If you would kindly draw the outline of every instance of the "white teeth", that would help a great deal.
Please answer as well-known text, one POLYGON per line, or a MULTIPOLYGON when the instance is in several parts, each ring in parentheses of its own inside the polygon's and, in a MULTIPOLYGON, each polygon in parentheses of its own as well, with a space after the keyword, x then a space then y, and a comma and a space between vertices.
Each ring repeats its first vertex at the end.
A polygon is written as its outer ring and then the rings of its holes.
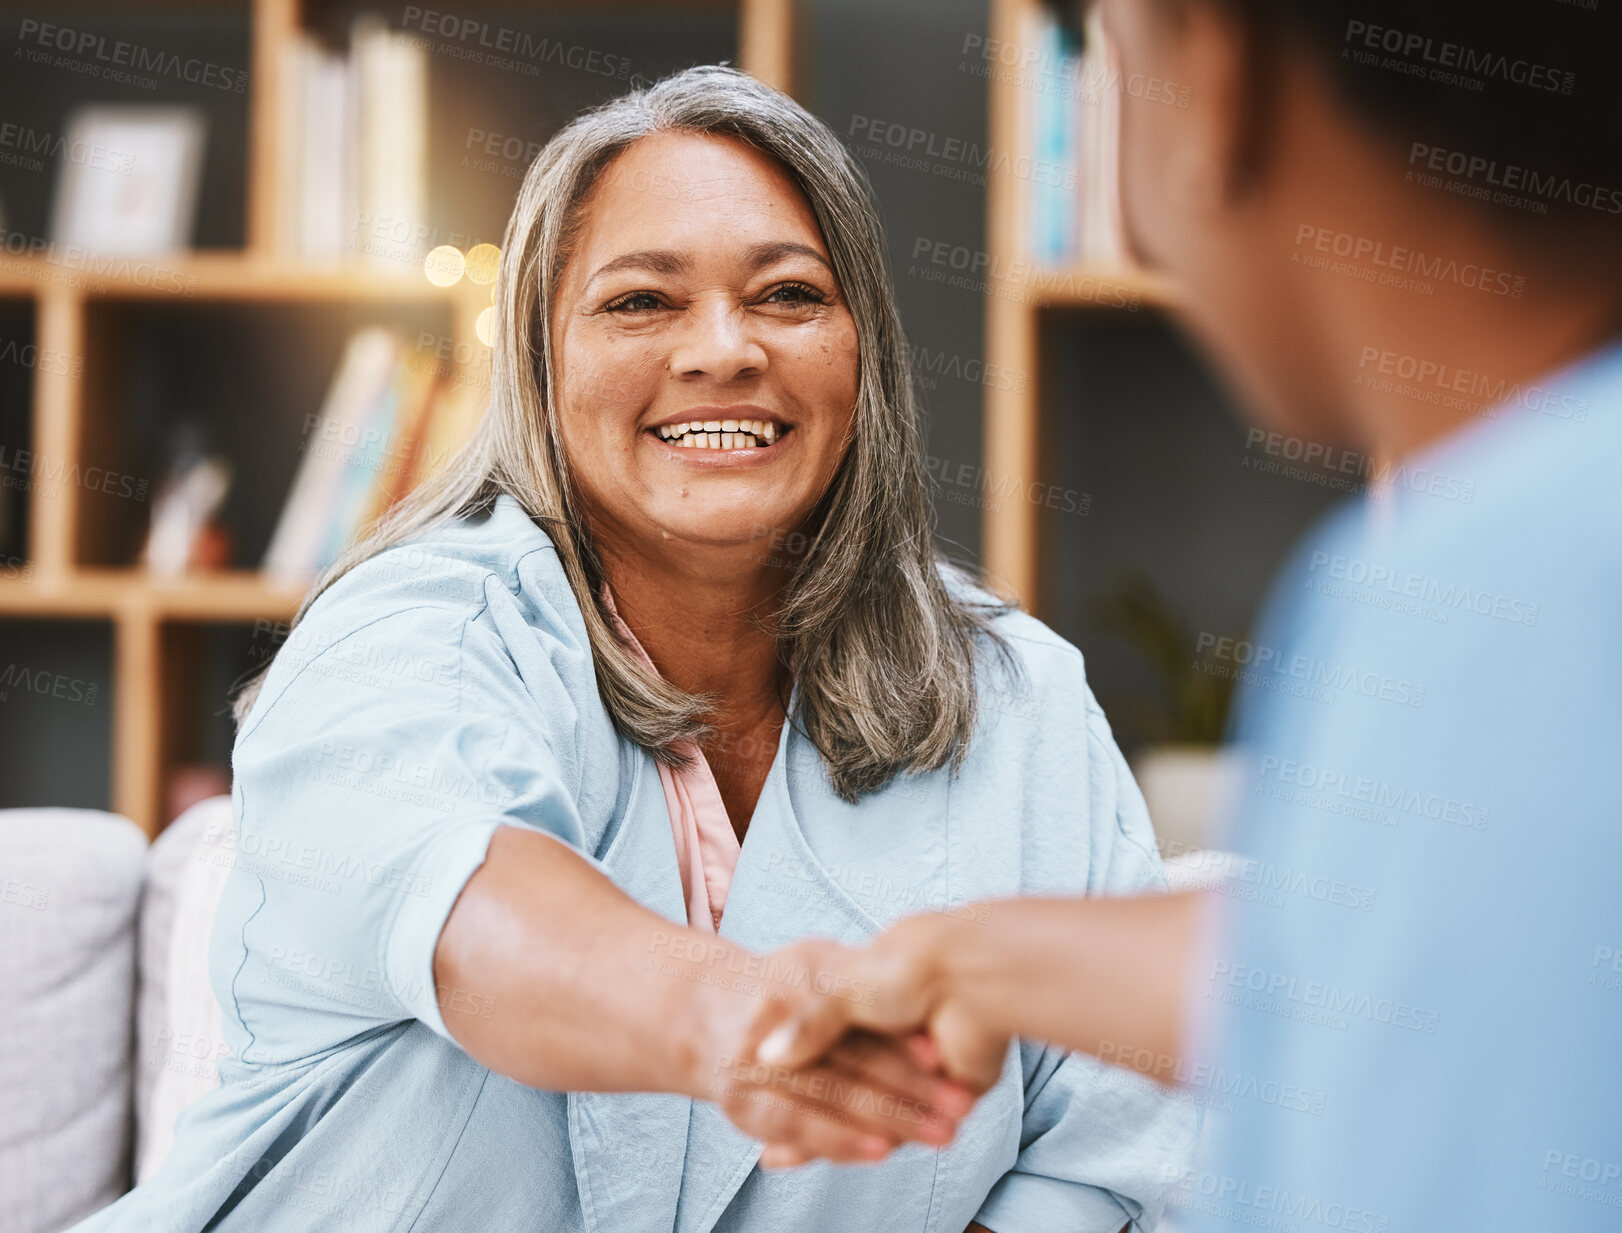
POLYGON ((659 436, 675 447, 693 448, 753 449, 772 445, 782 433, 775 422, 766 420, 725 420, 721 421, 694 421, 660 426, 657 430, 659 436))

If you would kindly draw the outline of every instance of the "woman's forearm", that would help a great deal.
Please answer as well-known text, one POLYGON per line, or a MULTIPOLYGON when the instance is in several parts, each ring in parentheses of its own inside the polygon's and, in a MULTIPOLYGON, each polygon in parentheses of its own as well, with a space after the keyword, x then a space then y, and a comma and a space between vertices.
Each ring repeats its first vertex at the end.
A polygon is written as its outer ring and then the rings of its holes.
POLYGON ((700 983, 703 967, 694 958, 737 949, 719 938, 679 926, 635 902, 580 856, 547 836, 515 827, 501 827, 492 838, 488 858, 468 882, 443 929, 435 954, 434 972, 448 1031, 471 1056, 497 1072, 539 1089, 585 1091, 675 1091, 701 1096, 716 1059, 706 1054, 707 1030, 730 1018, 740 1023, 758 1007, 751 995, 700 983), (489 1015, 456 1012, 461 1005, 489 1008, 489 1015))
POLYGON ((679 926, 633 901, 574 850, 544 835, 518 827, 501 827, 492 838, 487 859, 463 889, 436 946, 434 973, 447 1028, 466 1053, 491 1069, 530 1086, 553 1091, 639 1091, 676 1093, 715 1102, 743 1132, 838 1161, 876 1160, 903 1142, 919 1140, 939 1146, 949 1142, 972 1103, 971 1092, 912 1061, 902 1042, 852 1037, 815 1065, 795 1070, 761 1064, 754 1058, 754 1042, 787 1011, 784 995, 809 987, 831 942, 807 940, 775 952, 771 963, 710 933, 679 926), (458 1005, 488 1008, 488 1015, 456 1012, 458 1005))
POLYGON ((936 934, 934 963, 942 980, 941 998, 961 1000, 972 1020, 991 1032, 1043 1040, 1163 1077, 1179 1049, 1184 1020, 1186 978, 1194 947, 1199 895, 1190 893, 1127 898, 1003 900, 981 905, 989 910, 978 920, 956 919, 936 934))

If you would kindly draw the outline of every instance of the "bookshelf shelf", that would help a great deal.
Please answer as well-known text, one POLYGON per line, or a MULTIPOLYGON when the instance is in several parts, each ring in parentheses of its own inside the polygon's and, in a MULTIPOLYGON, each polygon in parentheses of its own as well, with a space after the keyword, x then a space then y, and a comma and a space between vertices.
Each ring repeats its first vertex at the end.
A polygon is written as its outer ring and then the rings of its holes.
POLYGON ((55 261, 40 257, 18 257, 0 261, 0 297, 17 298, 55 294, 97 299, 172 301, 176 300, 315 301, 378 301, 455 304, 470 300, 481 306, 490 302, 490 288, 464 280, 447 288, 430 283, 419 268, 405 267, 397 274, 360 265, 303 265, 247 252, 191 253, 174 259, 107 260, 98 265, 76 256, 55 261))
MULTIPOLYGON (((1041 339, 1042 314, 1058 310, 1113 312, 1176 308, 1177 288, 1157 275, 1115 260, 1039 269, 1017 280, 1005 278, 986 302, 985 345, 987 365, 1029 377, 1006 388, 987 384, 983 415, 984 467, 1002 486, 1027 492, 1044 478, 1041 444, 1044 435, 1041 339)), ((1038 615, 1046 615, 1044 539, 1040 504, 1030 501, 988 502, 982 520, 983 558, 986 572, 995 585, 1038 615)), ((1032 251, 1030 185, 1006 167, 989 175, 987 190, 987 237, 991 252, 1021 259, 1032 251)), ((1014 74, 993 71, 988 84, 990 147, 997 150, 1026 150, 1032 90, 1014 74)), ((1033 30, 1040 29, 1041 0, 991 0, 990 33, 999 46, 1020 49, 1018 63, 1043 63, 1044 48, 1033 43, 1033 30)), ((1084 177, 1092 170, 1085 163, 1076 170, 1084 177)))
MULTIPOLYGON (((119 461, 109 442, 128 439, 130 408, 120 393, 136 329, 185 304, 372 309, 398 317, 400 309, 426 309, 447 328, 455 367, 488 362, 475 334, 477 317, 491 302, 491 287, 463 279, 449 288, 430 284, 420 265, 401 262, 397 269, 356 259, 317 265, 289 254, 277 211, 287 186, 279 157, 290 89, 287 54, 308 27, 356 8, 347 0, 185 0, 189 8, 230 8, 247 14, 250 57, 243 248, 193 251, 168 257, 101 259, 77 251, 0 251, 0 301, 31 306, 32 343, 55 360, 29 369, 27 432, 6 444, 3 466, 17 472, 27 529, 25 560, 0 561, 0 621, 51 619, 106 622, 113 629, 112 809, 132 819, 152 837, 166 824, 165 787, 170 773, 195 747, 200 716, 224 704, 223 697, 198 702, 199 634, 208 627, 288 620, 305 593, 276 585, 256 569, 235 569, 162 581, 138 567, 118 566, 111 547, 131 514, 82 477, 86 470, 119 461), (44 479, 34 483, 33 466, 49 459, 44 479), (63 469, 80 478, 53 482, 63 469)), ((682 10, 737 13, 737 65, 783 90, 793 89, 795 0, 686 0, 667 6, 639 0, 493 0, 492 8, 538 13, 682 10)), ((157 18, 176 7, 173 0, 99 0, 86 11, 157 18)), ((477 381, 476 374, 458 371, 458 380, 477 381)), ((258 465, 258 458, 239 458, 238 466, 258 465)))
POLYGON ((149 577, 144 571, 133 569, 80 569, 0 582, 0 616, 70 617, 118 620, 129 618, 232 622, 287 619, 295 610, 305 590, 280 587, 251 569, 185 576, 171 580, 149 577))

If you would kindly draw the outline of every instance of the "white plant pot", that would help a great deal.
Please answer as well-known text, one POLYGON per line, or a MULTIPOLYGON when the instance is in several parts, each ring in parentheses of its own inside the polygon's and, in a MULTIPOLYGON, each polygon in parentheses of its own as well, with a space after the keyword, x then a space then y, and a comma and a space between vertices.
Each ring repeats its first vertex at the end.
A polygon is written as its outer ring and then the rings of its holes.
POLYGON ((1163 856, 1169 858, 1222 845, 1226 837, 1226 825, 1242 791, 1243 761, 1234 750, 1217 746, 1163 745, 1145 748, 1134 761, 1132 769, 1146 803, 1163 856))

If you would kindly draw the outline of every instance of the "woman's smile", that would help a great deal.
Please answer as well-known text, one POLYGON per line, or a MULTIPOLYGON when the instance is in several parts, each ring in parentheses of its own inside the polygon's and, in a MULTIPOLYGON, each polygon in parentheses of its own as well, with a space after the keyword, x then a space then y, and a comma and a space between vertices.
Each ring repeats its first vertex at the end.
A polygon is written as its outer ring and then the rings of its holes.
POLYGON ((677 462, 708 467, 762 465, 783 457, 792 426, 770 412, 751 404, 693 407, 644 431, 657 448, 677 462))

